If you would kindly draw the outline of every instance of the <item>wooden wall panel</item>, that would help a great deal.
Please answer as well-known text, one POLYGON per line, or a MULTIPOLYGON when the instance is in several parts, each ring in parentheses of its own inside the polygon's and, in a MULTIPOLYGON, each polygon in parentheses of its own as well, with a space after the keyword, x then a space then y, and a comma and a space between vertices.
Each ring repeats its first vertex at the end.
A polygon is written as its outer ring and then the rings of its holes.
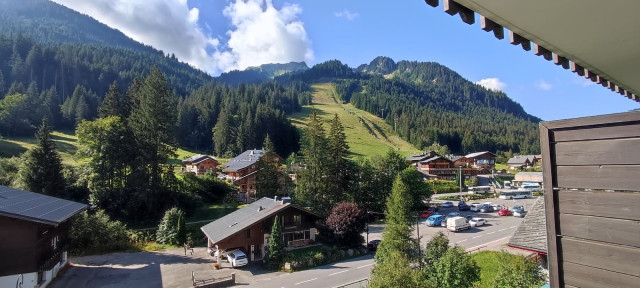
POLYGON ((618 139, 570 142, 564 142, 555 144, 556 158, 556 165, 560 166, 581 165, 621 165, 625 164, 630 165, 640 163, 640 154, 637 148, 640 147, 640 138, 629 138, 627 139, 618 139))
POLYGON ((562 257, 564 261, 575 263, 601 269, 615 271, 633 276, 640 277, 640 249, 631 247, 606 244, 591 241, 579 240, 565 237, 561 237, 561 243, 563 252, 562 257))
POLYGON ((634 220, 640 220, 640 193, 634 192, 610 192, 598 191, 596 192, 563 190, 558 192, 558 205, 557 212, 564 214, 574 214, 605 217, 634 220))
POLYGON ((601 166, 560 166, 556 167, 556 179, 557 187, 564 188, 602 189, 620 190, 637 191, 640 186, 640 165, 603 165, 601 166))
POLYGON ((553 137, 555 142, 575 141, 586 140, 609 139, 615 139, 631 137, 640 137, 640 124, 632 124, 634 125, 615 126, 591 127, 587 128, 553 131, 553 137))
POLYGON ((611 218, 565 214, 560 214, 560 234, 566 236, 594 240, 623 245, 627 245, 640 248, 640 222, 636 220, 624 220, 611 218))
POLYGON ((567 285, 584 288, 610 288, 633 287, 637 287, 640 282, 640 278, 634 276, 586 266, 569 262, 564 262, 563 264, 564 272, 563 270, 564 282, 567 285))

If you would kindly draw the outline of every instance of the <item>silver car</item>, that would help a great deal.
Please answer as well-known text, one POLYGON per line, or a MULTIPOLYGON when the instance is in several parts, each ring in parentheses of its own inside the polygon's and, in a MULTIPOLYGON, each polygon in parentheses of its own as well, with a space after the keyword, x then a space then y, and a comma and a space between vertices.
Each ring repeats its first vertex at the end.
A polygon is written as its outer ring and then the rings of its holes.
POLYGON ((244 266, 248 264, 248 260, 246 255, 240 250, 234 250, 227 252, 227 259, 233 268, 234 267, 244 266))

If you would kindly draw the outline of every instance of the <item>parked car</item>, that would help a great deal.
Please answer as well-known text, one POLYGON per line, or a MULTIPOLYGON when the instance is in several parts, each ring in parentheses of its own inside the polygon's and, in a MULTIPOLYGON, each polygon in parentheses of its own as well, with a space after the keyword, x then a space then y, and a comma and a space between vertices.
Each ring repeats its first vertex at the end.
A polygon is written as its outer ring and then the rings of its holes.
POLYGON ((523 206, 517 205, 519 206, 514 206, 512 209, 514 218, 515 217, 524 217, 526 215, 526 211, 525 211, 523 206))
POLYGON ((232 267, 238 267, 243 266, 248 264, 248 260, 246 255, 240 250, 232 250, 227 253, 227 259, 229 263, 230 263, 232 267))
POLYGON ((428 217, 425 223, 428 226, 440 226, 442 222, 445 219, 445 215, 435 214, 429 217, 428 217))
POLYGON ((499 210, 498 213, 499 216, 511 216, 513 214, 512 211, 506 208, 503 208, 499 210))
POLYGON ((451 231, 456 232, 463 230, 469 229, 470 225, 464 217, 456 216, 457 217, 452 217, 448 219, 447 218, 446 225, 447 229, 451 231))
POLYGON ((479 212, 479 208, 481 205, 481 203, 475 202, 474 202, 469 205, 470 207, 470 211, 475 212, 479 212))
POLYGON ((479 208, 479 212, 485 213, 487 212, 491 212, 495 211, 493 206, 492 206, 488 204, 482 204, 479 208))
POLYGON ((458 207, 459 211, 468 211, 470 210, 470 206, 465 203, 464 201, 460 201, 459 203, 458 201, 458 207))
POLYGON ((427 210, 421 213, 421 218, 425 218, 425 219, 434 214, 436 213, 433 211, 427 210))
POLYGON ((472 227, 482 226, 486 224, 485 218, 475 217, 470 220, 469 221, 469 225, 472 227))
POLYGON ((371 240, 367 245, 368 250, 371 251, 376 251, 381 241, 382 240, 371 240))
POLYGON ((450 208, 454 206, 453 203, 454 202, 444 202, 441 207, 446 208, 450 208))
POLYGON ((427 211, 431 211, 434 212, 435 215, 435 212, 438 212, 439 208, 434 206, 430 207, 429 208, 428 206, 427 211))
POLYGON ((441 222, 441 226, 446 227, 447 225, 447 220, 451 218, 460 216, 460 213, 456 212, 450 212, 445 218, 443 222, 441 222))

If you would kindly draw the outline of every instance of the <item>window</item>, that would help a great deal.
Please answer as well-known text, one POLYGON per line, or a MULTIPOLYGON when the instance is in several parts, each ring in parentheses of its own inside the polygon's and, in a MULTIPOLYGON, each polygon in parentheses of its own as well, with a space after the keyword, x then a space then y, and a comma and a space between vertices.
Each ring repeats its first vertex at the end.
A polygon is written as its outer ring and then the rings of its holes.
POLYGON ((251 237, 250 228, 246 230, 246 238, 250 238, 251 237))
POLYGON ((298 226, 301 225, 301 215, 294 215, 294 224, 298 226))

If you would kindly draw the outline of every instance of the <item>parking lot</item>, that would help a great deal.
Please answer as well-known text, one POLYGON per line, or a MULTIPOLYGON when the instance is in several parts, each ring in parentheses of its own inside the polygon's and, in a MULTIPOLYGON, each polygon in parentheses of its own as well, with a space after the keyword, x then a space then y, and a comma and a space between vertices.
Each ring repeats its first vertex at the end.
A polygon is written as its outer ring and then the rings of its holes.
MULTIPOLYGON (((422 247, 424 247, 431 239, 435 235, 439 232, 443 232, 449 239, 451 245, 460 245, 468 251, 475 250, 498 250, 502 249, 524 218, 509 216, 498 216, 497 211, 485 213, 466 211, 459 211, 457 205, 459 201, 451 201, 455 206, 451 208, 439 208, 437 214, 446 215, 451 212, 459 212, 462 216, 483 217, 486 221, 486 225, 479 227, 473 227, 467 230, 456 232, 452 232, 442 226, 430 227, 425 224, 426 219, 421 218, 416 221, 420 224, 414 227, 414 235, 420 235, 422 247)), ((538 197, 528 199, 506 200, 497 198, 493 198, 467 202, 468 205, 473 202, 477 202, 481 203, 488 202, 510 208, 517 205, 523 205, 527 212, 538 197)), ((370 225, 369 240, 377 239, 381 239, 384 225, 370 225)), ((437 200, 433 203, 442 203, 446 201, 437 200)))

